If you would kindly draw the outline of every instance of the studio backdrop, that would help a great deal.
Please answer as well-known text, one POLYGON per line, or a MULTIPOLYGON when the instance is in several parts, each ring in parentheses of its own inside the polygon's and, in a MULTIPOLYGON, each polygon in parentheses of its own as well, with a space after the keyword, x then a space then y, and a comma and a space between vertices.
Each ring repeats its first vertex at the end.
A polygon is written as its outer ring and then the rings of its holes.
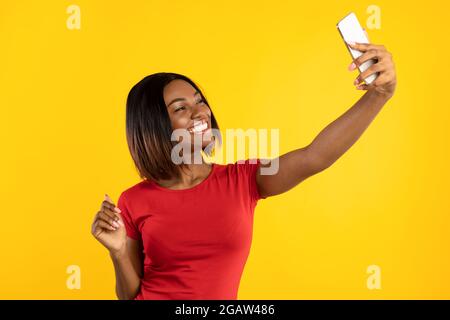
MULTIPOLYGON (((259 201, 255 211, 252 247, 239 286, 238 299, 450 299, 450 217, 449 192, 450 170, 448 81, 449 67, 447 35, 449 5, 442 1, 209 1, 75 1, 2 1, 0 5, 0 127, 2 146, 0 161, 1 220, 0 225, 0 299, 116 299, 114 269, 107 251, 91 236, 91 224, 106 192, 115 202, 124 190, 140 181, 128 149, 125 132, 126 97, 132 86, 147 75, 158 72, 173 72, 186 75, 197 83, 207 98, 223 132, 228 129, 264 131, 278 143, 272 150, 279 154, 308 145, 320 130, 343 113, 365 93, 352 85, 357 73, 347 70, 351 58, 335 24, 349 12, 355 12, 373 44, 384 44, 395 60, 398 82, 396 92, 357 142, 330 168, 304 181, 287 193, 259 201)), ((247 148, 244 157, 252 156, 247 148)))

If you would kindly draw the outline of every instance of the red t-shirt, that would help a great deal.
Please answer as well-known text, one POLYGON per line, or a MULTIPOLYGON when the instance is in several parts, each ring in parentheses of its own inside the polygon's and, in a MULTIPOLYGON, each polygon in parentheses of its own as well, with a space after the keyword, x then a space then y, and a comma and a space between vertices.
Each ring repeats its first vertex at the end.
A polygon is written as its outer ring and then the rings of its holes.
POLYGON ((254 210, 257 202, 261 197, 256 186, 256 171, 260 163, 259 159, 248 160, 225 165, 212 164, 212 170, 206 179, 189 189, 173 190, 162 187, 150 180, 144 180, 121 193, 117 205, 121 210, 128 237, 142 241, 144 256, 144 275, 141 281, 141 288, 134 300, 151 299, 191 300, 198 299, 236 299, 240 280, 251 246, 254 210))

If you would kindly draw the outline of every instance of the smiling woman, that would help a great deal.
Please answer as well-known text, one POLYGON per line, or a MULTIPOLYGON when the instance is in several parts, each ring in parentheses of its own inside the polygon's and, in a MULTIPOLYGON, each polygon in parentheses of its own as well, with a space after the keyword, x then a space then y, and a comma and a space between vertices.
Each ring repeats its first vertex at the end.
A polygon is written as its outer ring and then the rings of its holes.
POLYGON ((206 123, 208 128, 219 129, 217 122, 207 100, 197 85, 186 76, 174 73, 157 73, 145 77, 133 87, 128 95, 126 113, 126 132, 128 145, 130 152, 141 178, 157 180, 166 180, 180 177, 178 166, 174 164, 171 158, 171 152, 174 144, 171 140, 172 130, 184 128, 198 134, 199 130, 203 132, 205 128, 200 126, 206 123), (194 118, 191 118, 192 108, 196 108, 194 118))
POLYGON ((241 275, 249 253, 252 237, 254 208, 261 197, 256 184, 256 172, 259 167, 260 161, 229 164, 225 165, 205 162, 203 158, 200 163, 185 162, 174 164, 172 153, 178 143, 188 146, 181 151, 189 157, 196 154, 198 150, 205 151, 217 136, 207 134, 213 130, 218 130, 218 124, 206 99, 196 84, 187 77, 173 73, 157 73, 144 78, 132 88, 127 99, 126 114, 126 132, 129 149, 142 181, 122 192, 116 206, 111 198, 106 196, 92 226, 92 233, 109 251, 114 265, 116 276, 116 294, 121 299, 236 299, 241 275), (186 134, 181 141, 172 142, 173 132, 182 130, 186 134), (200 148, 195 140, 200 137, 200 148))
POLYGON ((210 142, 203 138, 210 129, 218 129, 217 122, 204 96, 194 82, 182 75, 171 73, 157 73, 143 79, 131 89, 127 101, 126 124, 127 140, 132 157, 140 175, 144 180, 122 192, 116 206, 107 196, 93 222, 92 233, 110 252, 116 273, 116 291, 119 299, 236 299, 241 275, 248 256, 252 240, 254 211, 258 200, 286 192, 304 180, 328 168, 356 142, 394 92, 396 83, 396 74, 391 55, 383 46, 362 44, 355 44, 365 53, 352 63, 356 64, 364 63, 364 59, 377 58, 377 62, 359 76, 365 79, 372 72, 379 72, 379 77, 370 85, 358 86, 367 92, 346 112, 323 129, 309 145, 294 150, 262 164, 258 158, 224 165, 202 162, 192 164, 191 158, 198 150, 196 143, 191 144, 192 136, 201 137, 201 149, 210 142), (186 134, 181 143, 188 147, 181 151, 189 157, 189 162, 174 163, 172 155, 173 150, 172 133, 180 129, 186 134), (271 166, 274 159, 278 164, 279 170, 265 175, 260 166, 271 166))

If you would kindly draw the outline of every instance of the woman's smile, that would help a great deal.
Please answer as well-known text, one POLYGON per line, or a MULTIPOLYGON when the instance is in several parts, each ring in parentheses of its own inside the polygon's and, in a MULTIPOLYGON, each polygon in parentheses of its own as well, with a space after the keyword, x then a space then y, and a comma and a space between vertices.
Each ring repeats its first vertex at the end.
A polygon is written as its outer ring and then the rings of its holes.
POLYGON ((206 131, 210 129, 210 127, 209 123, 205 120, 200 120, 202 121, 194 121, 194 125, 192 127, 188 128, 188 131, 191 133, 198 134, 202 134, 206 132, 206 131))

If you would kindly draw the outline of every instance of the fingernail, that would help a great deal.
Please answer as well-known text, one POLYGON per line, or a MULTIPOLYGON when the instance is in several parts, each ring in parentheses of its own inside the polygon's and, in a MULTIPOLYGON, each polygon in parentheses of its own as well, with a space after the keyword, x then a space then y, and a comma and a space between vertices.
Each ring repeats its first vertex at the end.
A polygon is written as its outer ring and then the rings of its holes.
POLYGON ((352 62, 349 66, 348 69, 351 71, 355 69, 356 67, 355 63, 352 62))
POLYGON ((114 210, 119 213, 121 213, 121 210, 117 207, 116 206, 114 210))
POLYGON ((354 81, 354 85, 357 85, 359 83, 359 79, 358 78, 354 81))
POLYGON ((118 223, 114 221, 113 224, 117 229, 119 226, 119 224, 118 223))
POLYGON ((347 41, 347 44, 351 45, 355 45, 356 43, 352 41, 347 41))

